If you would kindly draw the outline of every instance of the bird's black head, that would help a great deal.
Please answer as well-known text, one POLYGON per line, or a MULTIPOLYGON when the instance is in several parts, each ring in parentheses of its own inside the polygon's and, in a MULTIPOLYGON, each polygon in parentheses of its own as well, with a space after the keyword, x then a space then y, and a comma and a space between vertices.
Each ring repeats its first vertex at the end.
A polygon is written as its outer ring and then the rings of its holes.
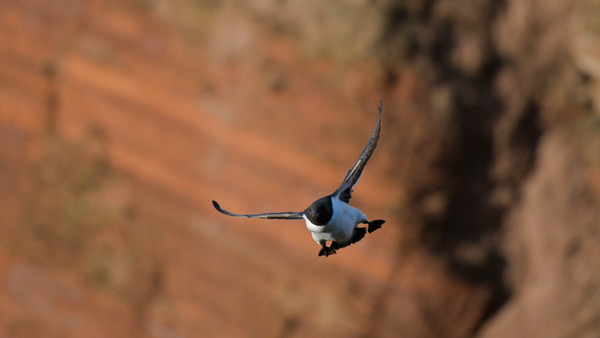
POLYGON ((311 223, 318 225, 324 225, 328 223, 331 219, 333 214, 333 209, 331 196, 327 196, 317 200, 310 205, 307 209, 305 209, 304 213, 311 223))

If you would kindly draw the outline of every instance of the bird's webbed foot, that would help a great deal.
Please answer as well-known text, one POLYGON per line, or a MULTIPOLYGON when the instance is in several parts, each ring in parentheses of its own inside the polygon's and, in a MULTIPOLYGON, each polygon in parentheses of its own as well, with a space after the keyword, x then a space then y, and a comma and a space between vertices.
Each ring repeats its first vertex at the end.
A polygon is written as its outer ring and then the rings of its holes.
POLYGON ((331 247, 327 247, 326 244, 322 244, 322 247, 318 254, 318 256, 324 256, 326 257, 330 255, 336 254, 336 250, 331 247))
POLYGON ((380 228, 385 222, 385 220, 374 220, 372 221, 368 221, 367 223, 368 225, 367 229, 368 233, 371 233, 380 228))

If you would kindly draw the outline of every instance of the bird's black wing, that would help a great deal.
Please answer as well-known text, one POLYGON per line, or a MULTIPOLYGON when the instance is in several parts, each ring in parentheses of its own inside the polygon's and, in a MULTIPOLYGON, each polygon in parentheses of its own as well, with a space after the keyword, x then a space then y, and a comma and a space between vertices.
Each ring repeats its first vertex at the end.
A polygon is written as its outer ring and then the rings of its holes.
POLYGON ((235 214, 225 210, 221 208, 217 202, 213 200, 212 202, 215 209, 221 213, 229 216, 245 218, 271 219, 290 219, 294 220, 297 219, 303 219, 303 214, 299 212, 287 212, 271 213, 249 214, 235 214))
POLYGON ((380 133, 381 125, 381 119, 383 107, 383 100, 381 100, 378 110, 379 114, 378 120, 375 129, 372 134, 368 143, 354 165, 353 168, 348 171, 343 181, 339 187, 334 193, 334 195, 338 195, 340 200, 348 203, 351 198, 352 189, 358 181, 367 163, 374 151, 377 145, 380 133))

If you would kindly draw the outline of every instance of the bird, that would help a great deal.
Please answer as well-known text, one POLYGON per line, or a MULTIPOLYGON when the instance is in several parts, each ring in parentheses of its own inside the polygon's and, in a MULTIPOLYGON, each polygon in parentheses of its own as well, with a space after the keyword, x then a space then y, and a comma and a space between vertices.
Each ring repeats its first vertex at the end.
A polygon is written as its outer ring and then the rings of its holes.
POLYGON ((341 184, 333 193, 316 200, 307 208, 300 212, 277 212, 250 214, 242 214, 232 213, 222 208, 216 201, 212 201, 214 208, 219 212, 227 216, 256 219, 304 220, 307 228, 311 233, 313 240, 322 247, 317 256, 328 256, 336 254, 338 250, 358 242, 364 238, 367 232, 370 234, 380 228, 386 221, 379 219, 369 221, 367 217, 361 210, 349 205, 354 186, 357 184, 367 163, 371 157, 378 143, 381 127, 381 120, 383 108, 383 100, 381 98, 378 109, 378 120, 375 128, 368 142, 352 168, 348 170, 341 184))

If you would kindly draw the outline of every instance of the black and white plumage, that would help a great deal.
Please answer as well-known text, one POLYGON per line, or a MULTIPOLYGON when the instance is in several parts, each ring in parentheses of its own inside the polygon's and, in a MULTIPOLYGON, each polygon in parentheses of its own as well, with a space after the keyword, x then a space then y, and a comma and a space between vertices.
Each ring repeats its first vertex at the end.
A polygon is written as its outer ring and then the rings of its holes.
POLYGON ((368 143, 354 165, 347 173, 342 183, 335 192, 315 201, 302 212, 286 212, 251 214, 236 214, 222 209, 217 202, 213 200, 213 205, 217 211, 229 216, 248 218, 305 220, 307 228, 311 233, 314 240, 322 247, 318 256, 328 256, 336 253, 337 249, 343 248, 359 241, 365 236, 366 232, 370 233, 380 228, 385 221, 381 220, 369 221, 363 212, 349 205, 353 188, 358 181, 368 161, 372 155, 379 139, 383 106, 382 99, 378 109, 379 115, 377 123, 368 143), (366 223, 367 228, 358 226, 366 223), (332 244, 327 246, 328 240, 332 244))

